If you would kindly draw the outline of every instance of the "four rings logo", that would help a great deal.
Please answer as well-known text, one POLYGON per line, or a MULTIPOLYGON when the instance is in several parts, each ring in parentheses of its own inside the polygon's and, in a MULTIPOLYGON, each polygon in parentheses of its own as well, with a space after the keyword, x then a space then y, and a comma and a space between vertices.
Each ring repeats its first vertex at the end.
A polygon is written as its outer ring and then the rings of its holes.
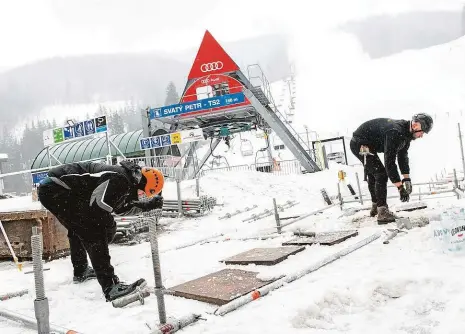
POLYGON ((200 65, 200 70, 205 73, 205 72, 209 72, 217 70, 221 70, 223 67, 223 63, 220 61, 209 63, 200 65))

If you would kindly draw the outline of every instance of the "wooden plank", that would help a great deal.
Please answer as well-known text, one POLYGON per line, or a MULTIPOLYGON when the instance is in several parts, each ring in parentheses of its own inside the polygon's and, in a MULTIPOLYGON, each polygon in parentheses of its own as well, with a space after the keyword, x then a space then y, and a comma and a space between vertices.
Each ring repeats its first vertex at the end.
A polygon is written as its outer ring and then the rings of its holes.
MULTIPOLYGON (((340 231, 322 232, 316 233, 316 236, 306 237, 301 237, 282 243, 283 246, 295 245, 297 246, 318 244, 323 245, 329 245, 329 246, 340 243, 346 240, 351 237, 358 235, 358 231, 340 231)), ((311 232, 302 232, 305 233, 313 233, 311 232)))
POLYGON ((220 261, 226 264, 249 265, 247 264, 266 265, 270 266, 281 262, 288 258, 291 255, 293 255, 305 249, 305 247, 288 246, 290 247, 264 248, 256 248, 249 250, 220 261))
POLYGON ((260 280, 256 277, 258 273, 236 269, 225 269, 170 288, 169 287, 170 294, 177 296, 221 306, 237 298, 274 281, 275 280, 265 281, 260 280))

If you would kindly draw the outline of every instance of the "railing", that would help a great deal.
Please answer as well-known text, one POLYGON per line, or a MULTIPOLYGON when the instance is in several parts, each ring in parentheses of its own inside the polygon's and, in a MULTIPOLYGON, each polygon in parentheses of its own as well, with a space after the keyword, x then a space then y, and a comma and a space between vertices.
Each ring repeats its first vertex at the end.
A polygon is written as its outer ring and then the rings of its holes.
POLYGON ((281 175, 302 174, 302 168, 298 160, 285 160, 283 161, 276 161, 273 163, 269 163, 267 162, 248 165, 241 165, 226 167, 210 169, 203 169, 201 172, 201 176, 216 172, 235 171, 260 172, 269 173, 275 175, 281 175))

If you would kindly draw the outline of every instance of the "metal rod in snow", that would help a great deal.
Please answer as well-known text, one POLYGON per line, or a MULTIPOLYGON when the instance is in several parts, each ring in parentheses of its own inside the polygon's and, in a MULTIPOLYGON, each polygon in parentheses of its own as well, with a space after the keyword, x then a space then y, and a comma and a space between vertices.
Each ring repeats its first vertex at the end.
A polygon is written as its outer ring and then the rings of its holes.
POLYGON ((465 161, 463 145, 461 130, 460 123, 458 123, 458 128, 460 144, 461 153, 462 165, 464 176, 464 180, 465 178, 465 161))
POLYGON ((173 333, 197 321, 200 317, 200 315, 192 314, 188 315, 178 319, 171 319, 165 324, 156 329, 149 334, 162 334, 173 333))
POLYGON ((338 195, 339 203, 341 211, 343 210, 342 205, 343 207, 343 200, 340 187, 340 183, 338 182, 337 186, 338 190, 338 195))
POLYGON ((159 209, 154 210, 155 219, 149 219, 149 230, 151 249, 152 258, 154 274, 155 282, 155 294, 157 298, 158 310, 159 316, 159 320, 160 324, 166 324, 166 314, 164 298, 161 271, 159 252, 158 246, 157 233, 157 225, 159 218, 162 214, 162 210, 159 209))
POLYGON ((363 202, 363 195, 361 189, 361 187, 359 179, 358 172, 355 173, 357 184, 359 195, 359 197, 361 205, 365 204, 363 202))
POLYGON ((350 253, 372 242, 381 237, 381 232, 378 232, 362 240, 353 245, 349 246, 342 250, 310 266, 292 274, 286 276, 278 280, 248 294, 232 301, 216 309, 214 313, 216 315, 224 315, 248 303, 266 295, 271 291, 279 288, 287 283, 297 280, 305 275, 315 271, 328 264, 333 262, 350 253))
POLYGON ((281 228, 285 228, 284 227, 292 224, 303 219, 316 214, 333 207, 340 204, 336 203, 333 203, 333 204, 327 206, 321 209, 319 209, 303 215, 291 221, 284 224, 281 224, 281 228))
MULTIPOLYGON (((31 317, 20 314, 16 312, 0 308, 0 317, 2 317, 14 321, 22 323, 24 326, 33 330, 37 330, 37 323, 35 319, 31 317)), ((67 329, 63 327, 52 324, 50 324, 50 333, 57 334, 79 334, 78 332, 73 330, 67 329)))
MULTIPOLYGON (((446 193, 456 193, 453 188, 449 190, 442 190, 427 192, 422 192, 421 195, 424 196, 429 196, 441 194, 446 193)), ((343 202, 346 203, 357 203, 360 201, 356 200, 347 200, 343 202)), ((399 198, 399 196, 393 195, 389 196, 386 198, 389 199, 399 198)), ((413 193, 415 194, 411 194, 410 197, 418 196, 419 194, 417 193, 413 193)), ((427 199, 428 198, 423 198, 423 200, 427 199)))
POLYGON ((24 296, 22 295, 28 294, 28 290, 26 288, 25 290, 15 291, 17 292, 12 292, 1 295, 0 296, 0 301, 4 301, 12 298, 19 297, 24 296))
POLYGON ((273 198, 273 202, 274 210, 275 219, 276 223, 277 231, 280 235, 281 232, 280 219, 276 202, 276 200, 277 199, 273 198))
POLYGON ((180 249, 189 247, 200 243, 205 242, 211 239, 217 238, 222 236, 225 234, 220 233, 207 237, 208 238, 203 238, 198 240, 192 241, 188 243, 177 246, 173 248, 163 250, 159 253, 164 253, 169 251, 178 250, 180 249))

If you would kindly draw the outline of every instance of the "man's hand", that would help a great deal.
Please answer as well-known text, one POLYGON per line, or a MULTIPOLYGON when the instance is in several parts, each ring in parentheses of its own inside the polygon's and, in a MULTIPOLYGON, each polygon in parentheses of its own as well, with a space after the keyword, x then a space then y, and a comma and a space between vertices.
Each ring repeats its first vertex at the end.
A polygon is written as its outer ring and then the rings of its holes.
POLYGON ((148 211, 156 209, 160 209, 163 207, 163 203, 164 201, 162 196, 158 195, 155 196, 147 200, 137 201, 132 202, 132 205, 141 209, 144 211, 148 211))
POLYGON ((403 185, 401 185, 398 189, 400 196, 400 200, 403 202, 408 202, 409 200, 409 194, 403 185))
POLYGON ((411 194, 413 189, 412 190, 412 186, 411 179, 409 178, 404 178, 402 181, 402 183, 404 186, 408 194, 411 194))

